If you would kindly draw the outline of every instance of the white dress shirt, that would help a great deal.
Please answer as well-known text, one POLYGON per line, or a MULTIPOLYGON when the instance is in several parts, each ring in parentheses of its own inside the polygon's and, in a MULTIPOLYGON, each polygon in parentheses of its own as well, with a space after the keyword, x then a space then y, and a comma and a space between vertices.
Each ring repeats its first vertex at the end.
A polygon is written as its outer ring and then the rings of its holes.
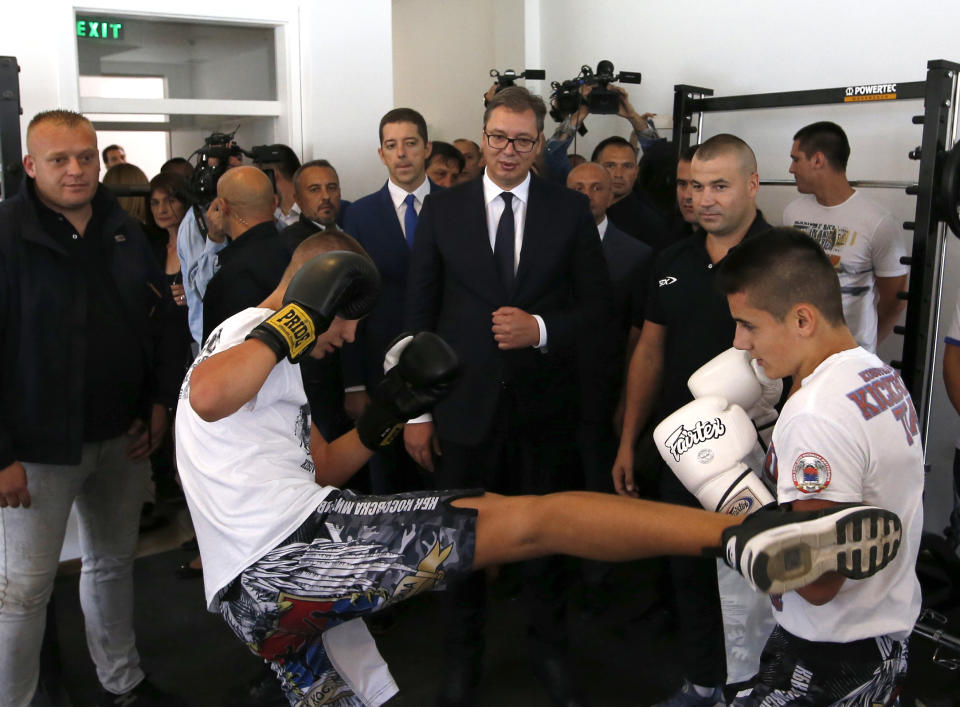
MULTIPOLYGON (((505 209, 505 202, 501 196, 504 191, 508 191, 515 197, 512 201, 515 229, 514 258, 514 272, 516 273, 522 248, 526 214, 531 178, 529 172, 523 182, 512 189, 506 190, 498 186, 489 178, 484 170, 482 181, 484 194, 484 198, 491 252, 495 249, 496 232, 501 217, 505 209)), ((547 333, 544 321, 540 315, 533 314, 538 324, 540 336, 535 348, 545 349, 547 342, 547 333)))
POLYGON ((424 199, 430 192, 430 184, 429 179, 424 178, 423 183, 412 192, 408 192, 388 179, 388 190, 395 207, 400 226, 405 238, 407 237, 405 229, 405 218, 407 206, 405 202, 406 197, 411 193, 414 195, 414 207, 418 216, 422 208, 424 199))

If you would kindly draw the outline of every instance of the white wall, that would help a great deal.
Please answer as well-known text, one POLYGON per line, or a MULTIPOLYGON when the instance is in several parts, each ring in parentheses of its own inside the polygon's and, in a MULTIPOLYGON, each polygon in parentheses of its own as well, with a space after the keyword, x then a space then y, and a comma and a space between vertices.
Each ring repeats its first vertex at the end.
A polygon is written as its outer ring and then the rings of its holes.
POLYGON ((345 198, 354 199, 380 187, 386 178, 376 153, 379 118, 394 106, 392 72, 392 33, 390 0, 355 0, 351 2, 313 2, 302 0, 300 11, 302 58, 302 93, 303 159, 326 158, 338 169, 345 198))
POLYGON ((519 73, 525 69, 523 52, 524 6, 522 0, 499 0, 487 2, 475 2, 471 0, 393 0, 393 74, 396 105, 414 108, 422 113, 427 121, 430 138, 449 142, 462 137, 479 142, 484 107, 482 95, 493 83, 488 71, 513 69, 519 73))

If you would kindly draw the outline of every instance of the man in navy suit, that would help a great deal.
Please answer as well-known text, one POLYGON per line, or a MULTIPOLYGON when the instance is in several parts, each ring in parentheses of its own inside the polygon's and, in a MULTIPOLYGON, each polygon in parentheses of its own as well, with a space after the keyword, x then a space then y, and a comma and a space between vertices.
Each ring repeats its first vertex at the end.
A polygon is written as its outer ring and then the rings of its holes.
MULTIPOLYGON (((346 411, 355 420, 369 401, 367 394, 383 377, 383 357, 392 340, 403 331, 402 325, 410 250, 419 213, 427 196, 438 188, 426 176, 426 162, 432 147, 428 140, 426 123, 421 113, 409 108, 396 108, 383 115, 379 128, 380 146, 377 153, 390 174, 383 188, 356 201, 345 212, 343 229, 361 243, 378 268, 382 279, 382 292, 375 308, 359 325, 354 343, 344 346, 342 352, 346 411)), ((401 449, 392 448, 377 454, 370 462, 372 493, 385 493, 407 490, 418 486, 415 468, 401 449)))
MULTIPOLYGON (((436 331, 455 349, 463 365, 463 376, 449 398, 434 409, 434 421, 406 425, 406 448, 421 466, 435 468, 439 486, 449 488, 482 487, 495 492, 540 493, 573 487, 580 472, 574 443, 579 419, 578 358, 580 340, 606 321, 611 303, 609 278, 587 199, 563 187, 530 176, 531 166, 543 148, 544 101, 518 86, 499 91, 488 104, 483 123, 484 176, 430 197, 420 215, 412 257, 407 296, 406 329, 436 331)), ((581 705, 566 658, 565 585, 555 560, 527 564, 524 569, 529 649, 535 671, 557 705, 581 705)), ((479 575, 456 588, 447 607, 446 664, 439 705, 472 705, 479 680, 483 643, 485 583, 479 575)))

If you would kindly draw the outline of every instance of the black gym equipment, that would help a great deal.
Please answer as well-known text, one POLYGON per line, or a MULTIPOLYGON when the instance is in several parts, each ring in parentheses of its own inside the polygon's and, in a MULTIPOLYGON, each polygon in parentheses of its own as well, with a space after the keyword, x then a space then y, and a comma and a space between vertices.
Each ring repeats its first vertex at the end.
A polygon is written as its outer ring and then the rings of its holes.
POLYGON ((17 192, 22 176, 22 155, 20 137, 20 117, 22 113, 20 102, 19 73, 20 69, 15 57, 0 56, 0 198, 7 198, 17 192))

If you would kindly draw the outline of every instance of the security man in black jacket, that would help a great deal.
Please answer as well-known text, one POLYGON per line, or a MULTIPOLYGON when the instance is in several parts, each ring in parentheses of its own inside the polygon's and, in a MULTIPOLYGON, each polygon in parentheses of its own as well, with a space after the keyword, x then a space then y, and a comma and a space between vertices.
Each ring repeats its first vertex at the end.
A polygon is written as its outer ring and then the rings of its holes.
POLYGON ((148 457, 164 437, 167 409, 175 404, 183 366, 169 347, 176 339, 166 335, 169 292, 141 229, 98 182, 99 155, 94 127, 84 116, 62 109, 37 114, 28 126, 24 168, 28 176, 18 194, 0 204, 0 550, 0 644, 8 647, 0 658, 0 679, 8 705, 26 705, 36 690, 46 605, 51 595, 71 506, 77 505, 83 568, 79 587, 89 647, 103 690, 101 704, 159 705, 180 703, 175 697, 161 693, 144 679, 135 645, 132 621, 133 593, 132 571, 140 511, 150 471, 148 457))

